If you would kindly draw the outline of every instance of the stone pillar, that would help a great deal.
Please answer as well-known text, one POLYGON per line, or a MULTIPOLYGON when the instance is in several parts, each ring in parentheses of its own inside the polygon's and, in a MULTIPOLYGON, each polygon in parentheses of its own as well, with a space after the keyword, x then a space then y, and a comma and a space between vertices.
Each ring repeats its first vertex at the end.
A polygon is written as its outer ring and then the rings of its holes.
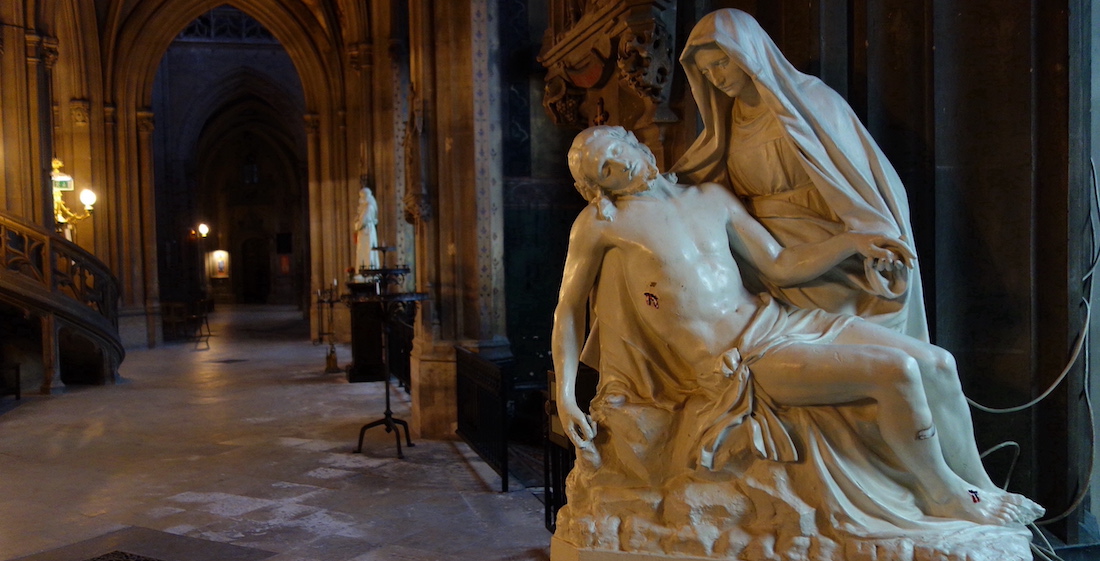
POLYGON ((46 63, 44 59, 48 57, 44 43, 43 37, 28 31, 25 36, 27 91, 27 107, 28 125, 25 130, 29 159, 33 164, 29 184, 20 187, 27 189, 33 194, 26 202, 24 209, 33 222, 40 224, 49 229, 53 229, 52 193, 47 191, 45 183, 48 171, 43 161, 51 159, 49 140, 52 129, 52 110, 48 93, 48 84, 43 81, 46 63))
POLYGON ((38 161, 32 157, 30 143, 31 130, 36 124, 31 121, 32 115, 28 97, 31 93, 28 86, 32 75, 27 72, 37 67, 37 61, 32 66, 28 58, 38 58, 33 49, 24 46, 26 35, 20 28, 12 26, 0 26, 0 38, 4 39, 4 48, 0 49, 0 73, 4 74, 0 82, 0 127, 0 132, 6 171, 0 177, 4 192, 3 202, 7 212, 36 223, 39 219, 33 211, 34 190, 29 187, 39 180, 33 179, 32 169, 38 169, 33 163, 38 161))
POLYGON ((474 138, 475 186, 476 216, 472 218, 477 225, 477 244, 476 266, 478 273, 478 344, 481 354, 493 357, 510 357, 511 353, 506 333, 504 289, 503 242, 503 171, 500 120, 501 111, 499 61, 499 33, 496 0, 473 0, 471 14, 474 138))
POLYGON ((126 253, 122 251, 120 235, 123 230, 119 223, 123 215, 121 211, 125 208, 122 196, 123 191, 117 184, 117 116, 116 107, 107 104, 104 108, 104 159, 106 166, 103 189, 99 197, 106 202, 107 212, 100 212, 98 220, 102 222, 102 242, 105 246, 104 250, 97 250, 97 255, 104 259, 119 278, 121 289, 126 290, 125 279, 118 273, 123 270, 122 261, 126 253))
POLYGON ((40 316, 42 361, 43 371, 43 381, 40 390, 42 394, 53 394, 63 392, 64 386, 60 376, 58 337, 58 328, 56 318, 53 313, 46 313, 40 316))
MULTIPOLYGON (((307 140, 307 177, 310 225, 308 225, 310 249, 310 294, 323 287, 328 288, 324 275, 322 252, 322 242, 318 222, 322 214, 321 194, 319 128, 320 130, 320 117, 314 113, 309 113, 303 116, 307 140)), ((310 306, 310 314, 311 332, 317 333, 327 326, 319 326, 316 306, 310 306)))
MULTIPOLYGON (((0 151, 6 152, 6 141, 4 116, 10 108, 7 102, 7 94, 10 89, 8 85, 10 79, 0 81, 0 151)), ((8 184, 4 177, 0 176, 0 201, 10 213, 17 205, 18 190, 10 189, 8 184)), ((7 75, 6 53, 4 35, 7 30, 0 26, 0 71, 7 75)))
POLYGON ((140 216, 130 215, 130 219, 140 221, 141 257, 144 292, 144 310, 146 318, 147 340, 149 348, 155 347, 160 337, 159 283, 157 259, 156 235, 153 139, 154 115, 150 109, 137 110, 138 150, 138 175, 139 187, 137 191, 140 198, 139 203, 134 210, 140 211, 140 216))
MULTIPOLYGON (((90 101, 85 99, 73 99, 69 101, 68 111, 72 125, 71 133, 73 150, 66 165, 77 182, 76 194, 71 192, 68 203, 70 208, 79 212, 83 207, 78 198, 79 191, 85 188, 91 188, 98 197, 104 196, 100 185, 93 184, 91 136, 89 122, 91 107, 90 101)), ((81 222, 74 230, 74 242, 97 256, 106 256, 99 249, 105 247, 96 234, 97 219, 94 215, 81 222)))
POLYGON ((417 132, 408 145, 418 153, 407 156, 416 163, 406 168, 422 176, 410 188, 411 205, 421 216, 417 225, 418 289, 429 292, 431 301, 422 306, 412 360, 413 430, 425 437, 451 437, 456 419, 454 362, 453 346, 460 343, 492 358, 510 356, 504 321, 502 185, 498 96, 496 2, 488 0, 442 3, 419 0, 410 3, 410 64, 413 89, 417 96, 414 109, 417 132))

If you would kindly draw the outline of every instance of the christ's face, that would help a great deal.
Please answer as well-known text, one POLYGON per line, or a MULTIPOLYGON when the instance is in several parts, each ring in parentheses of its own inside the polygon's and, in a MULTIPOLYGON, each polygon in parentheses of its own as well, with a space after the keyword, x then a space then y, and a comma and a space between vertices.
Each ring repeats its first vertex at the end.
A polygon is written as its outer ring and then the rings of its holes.
POLYGON ((718 89, 730 97, 737 97, 751 81, 747 73, 735 62, 721 50, 714 48, 701 48, 694 56, 695 64, 699 71, 718 89))
POLYGON ((644 190, 643 184, 655 175, 655 168, 652 154, 646 146, 638 142, 632 133, 618 134, 613 133, 606 136, 590 145, 590 155, 592 164, 596 169, 591 170, 589 176, 596 179, 608 194, 624 194, 644 190))

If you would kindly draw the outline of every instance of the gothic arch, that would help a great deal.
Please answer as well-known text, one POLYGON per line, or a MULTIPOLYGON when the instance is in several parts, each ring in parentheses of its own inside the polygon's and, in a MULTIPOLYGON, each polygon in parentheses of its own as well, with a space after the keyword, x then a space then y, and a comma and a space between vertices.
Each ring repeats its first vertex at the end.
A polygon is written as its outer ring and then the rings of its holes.
POLYGON ((110 92, 119 97, 115 101, 121 103, 125 97, 146 108, 151 103, 152 87, 155 72, 169 45, 186 25, 207 11, 223 5, 235 6, 257 20, 275 36, 287 51, 297 70, 303 85, 308 111, 320 112, 326 107, 338 106, 343 93, 339 40, 326 31, 302 2, 286 0, 228 0, 149 0, 137 4, 111 36, 116 38, 107 49, 110 62, 106 72, 110 92))
MULTIPOLYGON (((348 153, 349 135, 363 132, 347 122, 346 81, 340 26, 329 13, 315 14, 302 1, 286 0, 146 0, 107 14, 104 40, 108 133, 107 145, 114 145, 117 156, 113 160, 121 216, 137 218, 128 223, 120 222, 117 237, 121 246, 140 244, 136 240, 156 239, 154 184, 151 142, 155 116, 150 112, 153 84, 158 66, 172 41, 186 25, 202 14, 221 5, 233 6, 259 21, 286 49, 302 84, 305 101, 305 119, 309 214, 319 218, 309 232, 311 284, 342 276, 343 264, 350 252, 346 209, 351 205, 361 172, 357 158, 348 153)), ((155 245, 146 241, 138 248, 121 248, 118 255, 140 254, 142 266, 123 268, 124 307, 144 308, 150 344, 156 341, 156 317, 159 311, 155 245)))
POLYGON ((185 142, 198 141, 203 131, 221 110, 235 99, 245 96, 250 96, 263 101, 270 109, 267 113, 274 119, 279 121, 286 131, 294 131, 294 135, 281 140, 304 156, 306 149, 306 140, 301 120, 294 116, 303 114, 306 108, 296 105, 297 95, 266 75, 249 68, 244 68, 233 72, 229 72, 220 79, 215 80, 219 87, 206 90, 193 97, 190 102, 178 136, 185 142), (276 95, 269 94, 277 91, 276 95))

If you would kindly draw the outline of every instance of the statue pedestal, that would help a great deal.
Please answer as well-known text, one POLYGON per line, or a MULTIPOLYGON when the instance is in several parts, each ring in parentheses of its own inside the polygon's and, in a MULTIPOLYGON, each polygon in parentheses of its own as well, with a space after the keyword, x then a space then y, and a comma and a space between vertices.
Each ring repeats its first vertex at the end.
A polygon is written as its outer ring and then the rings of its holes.
POLYGON ((705 557, 663 555, 634 552, 628 552, 580 548, 555 536, 551 543, 551 561, 666 561, 670 560, 681 561, 714 561, 705 557))
POLYGON ((976 526, 970 529, 945 535, 914 535, 906 538, 850 539, 842 546, 797 552, 767 553, 759 551, 731 556, 700 557, 691 555, 629 552, 579 547, 556 536, 552 537, 550 561, 704 561, 748 559, 754 561, 774 560, 823 561, 1031 561, 1030 534, 1025 528, 976 526))

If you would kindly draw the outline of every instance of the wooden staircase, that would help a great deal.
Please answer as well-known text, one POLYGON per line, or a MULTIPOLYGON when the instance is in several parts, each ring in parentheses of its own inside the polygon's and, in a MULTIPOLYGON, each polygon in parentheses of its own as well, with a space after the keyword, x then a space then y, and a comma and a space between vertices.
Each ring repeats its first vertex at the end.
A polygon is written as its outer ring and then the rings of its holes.
POLYGON ((100 384, 116 382, 118 367, 125 355, 118 329, 119 288, 117 279, 99 259, 62 236, 0 212, 0 322, 34 324, 40 329, 40 337, 33 337, 41 348, 30 352, 36 355, 40 350, 43 379, 40 389, 42 393, 56 393, 67 383, 100 384))

